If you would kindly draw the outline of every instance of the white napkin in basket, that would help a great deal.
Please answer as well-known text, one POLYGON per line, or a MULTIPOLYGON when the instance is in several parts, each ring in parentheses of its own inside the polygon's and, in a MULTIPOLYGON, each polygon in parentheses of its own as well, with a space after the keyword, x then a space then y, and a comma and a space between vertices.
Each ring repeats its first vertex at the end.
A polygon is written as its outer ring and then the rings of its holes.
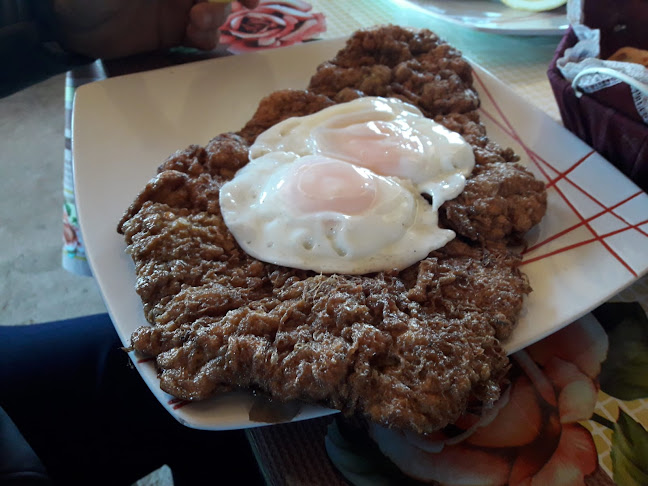
POLYGON ((583 5, 581 0, 569 0, 567 7, 567 15, 578 41, 574 46, 565 50, 564 56, 557 61, 557 66, 565 78, 573 83, 574 91, 579 92, 591 93, 624 82, 629 84, 636 109, 644 122, 648 124, 648 69, 642 65, 634 63, 604 60, 599 58, 600 52, 600 30, 592 29, 582 24, 583 14, 583 5))

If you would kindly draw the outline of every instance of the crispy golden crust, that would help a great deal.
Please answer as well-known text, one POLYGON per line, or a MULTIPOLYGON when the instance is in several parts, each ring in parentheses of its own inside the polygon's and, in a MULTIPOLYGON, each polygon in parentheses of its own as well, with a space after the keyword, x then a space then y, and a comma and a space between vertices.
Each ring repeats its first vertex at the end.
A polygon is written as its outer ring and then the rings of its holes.
POLYGON ((475 109, 470 73, 459 54, 427 31, 415 33, 394 26, 356 34, 336 58, 318 71, 309 91, 284 90, 263 99, 256 114, 239 133, 219 135, 205 147, 192 146, 171 156, 127 211, 119 226, 135 264, 137 287, 150 326, 140 328, 132 335, 133 348, 156 359, 163 390, 185 399, 201 399, 232 389, 258 389, 279 400, 301 399, 324 404, 389 426, 427 433, 453 422, 473 399, 488 404, 496 400, 509 363, 499 342, 513 331, 525 296, 531 290, 524 275, 518 270, 519 256, 507 246, 543 216, 544 186, 514 162, 515 155, 487 139, 475 109), (323 275, 262 263, 242 251, 223 222, 218 203, 219 186, 247 162, 247 147, 262 130, 289 116, 309 114, 337 102, 366 94, 385 94, 379 88, 387 71, 375 66, 404 69, 427 76, 425 69, 446 69, 455 73, 426 79, 429 85, 414 100, 419 107, 427 103, 424 91, 456 97, 456 106, 432 103, 438 120, 460 133, 472 144, 479 163, 464 195, 443 207, 442 218, 460 237, 406 270, 359 276, 323 275), (358 69, 373 68, 371 82, 374 92, 367 92, 367 85, 349 86, 348 79, 356 79, 358 69), (461 84, 464 98, 452 86, 461 84))
POLYGON ((402 273, 360 276, 322 275, 274 266, 254 260, 241 250, 224 227, 220 215, 159 203, 147 202, 123 227, 138 274, 137 288, 145 304, 146 316, 155 326, 139 328, 132 336, 132 346, 143 354, 156 356, 163 390, 182 398, 198 400, 229 389, 248 388, 263 390, 279 400, 302 399, 338 408, 347 413, 361 413, 378 423, 425 433, 452 422, 475 396, 488 404, 498 397, 500 383, 508 363, 498 339, 509 336, 529 286, 516 267, 517 257, 505 248, 478 248, 456 241, 402 273))
POLYGON ((331 99, 325 96, 302 90, 280 90, 262 99, 253 117, 243 128, 239 133, 244 138, 251 143, 255 140, 258 135, 272 126, 287 118, 295 116, 305 116, 316 112, 327 107, 336 104, 331 99))
POLYGON ((460 52, 428 30, 415 31, 395 26, 388 26, 378 29, 362 30, 353 35, 345 47, 332 60, 322 63, 312 77, 308 88, 311 92, 323 94, 339 102, 348 101, 359 96, 372 96, 395 97, 415 105, 428 117, 462 134, 467 141, 473 145, 477 163, 508 162, 518 160, 512 150, 503 148, 489 141, 478 115, 479 99, 473 87, 472 69, 460 52))
POLYGON ((345 89, 355 89, 367 96, 397 97, 419 106, 425 115, 431 118, 450 113, 466 113, 476 110, 479 105, 479 98, 472 88, 472 71, 469 64, 458 51, 427 30, 413 31, 394 26, 357 32, 335 58, 320 65, 310 82, 309 89, 332 98, 345 89))
POLYGON ((508 239, 513 242, 521 239, 523 235, 540 221, 546 212, 547 199, 544 184, 538 180, 527 170, 518 164, 512 163, 491 163, 477 166, 468 180, 464 191, 456 198, 445 203, 441 210, 441 218, 447 226, 463 236, 475 241, 499 241, 508 239))

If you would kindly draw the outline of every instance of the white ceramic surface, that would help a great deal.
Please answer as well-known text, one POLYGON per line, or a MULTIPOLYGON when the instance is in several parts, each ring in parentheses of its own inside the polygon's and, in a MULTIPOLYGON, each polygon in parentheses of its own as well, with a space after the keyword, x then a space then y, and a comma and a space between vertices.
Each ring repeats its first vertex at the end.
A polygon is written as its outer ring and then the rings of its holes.
POLYGON ((568 24, 565 7, 543 12, 531 12, 509 8, 498 0, 414 0, 415 3, 424 8, 432 15, 468 28, 495 33, 514 35, 561 35, 567 30, 568 24))
MULTIPOLYGON (((344 42, 333 40, 207 61, 115 78, 83 86, 77 90, 73 122, 73 143, 78 211, 89 260, 112 319, 123 342, 127 344, 132 331, 145 323, 140 300, 134 290, 135 278, 132 260, 125 252, 124 238, 115 231, 118 221, 135 196, 154 175, 158 165, 170 154, 193 143, 205 145, 217 133, 239 129, 252 115, 260 98, 278 88, 304 88, 319 62, 331 58, 344 42)), ((523 266, 533 287, 517 329, 506 346, 509 353, 522 348, 572 322, 644 274, 648 268, 648 196, 571 133, 522 99, 485 71, 475 65, 475 84, 482 101, 482 118, 492 139, 519 152, 523 163, 549 184, 549 209, 543 222, 528 235, 529 247, 523 266)), ((247 420, 252 397, 243 393, 225 395, 199 404, 179 402, 160 390, 153 364, 132 356, 138 370, 163 405, 181 422, 192 427, 206 429, 232 429, 258 425, 247 420)), ((296 419, 304 419, 333 412, 307 405, 296 419)))

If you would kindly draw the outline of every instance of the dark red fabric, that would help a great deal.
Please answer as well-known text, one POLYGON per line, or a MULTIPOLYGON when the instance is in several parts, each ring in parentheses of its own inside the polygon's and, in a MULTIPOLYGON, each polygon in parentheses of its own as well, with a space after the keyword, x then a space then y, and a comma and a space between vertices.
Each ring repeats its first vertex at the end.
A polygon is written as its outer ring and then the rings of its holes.
POLYGON ((570 28, 559 44, 549 67, 548 76, 565 127, 571 131, 602 155, 644 190, 648 192, 648 125, 632 119, 613 107, 611 103, 606 104, 587 94, 577 98, 571 85, 562 75, 556 65, 557 60, 562 57, 566 49, 573 46, 577 40, 576 36, 570 28))
POLYGON ((623 0, 589 1, 583 0, 583 24, 591 28, 601 30, 601 58, 607 58, 621 47, 629 46, 644 49, 648 48, 648 30, 646 26, 648 19, 648 2, 644 0, 623 0))

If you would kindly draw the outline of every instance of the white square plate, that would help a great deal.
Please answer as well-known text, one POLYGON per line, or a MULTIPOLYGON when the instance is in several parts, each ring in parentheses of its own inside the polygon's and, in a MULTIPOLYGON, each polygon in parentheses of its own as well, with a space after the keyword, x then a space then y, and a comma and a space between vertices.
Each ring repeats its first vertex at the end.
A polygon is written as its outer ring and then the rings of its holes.
MULTIPOLYGON (((216 134, 240 129, 254 112, 260 99, 276 89, 306 87, 318 64, 333 57, 345 40, 331 40, 207 61, 110 79, 80 87, 77 92, 73 118, 74 174, 79 217, 90 264, 114 324, 124 344, 129 344, 132 331, 146 323, 135 287, 134 268, 122 236, 116 232, 117 223, 136 195, 155 174, 157 166, 175 151, 191 144, 205 145, 216 134)), ((648 196, 584 143, 540 111, 527 103, 479 66, 475 66, 475 85, 482 102, 481 116, 491 138, 504 146, 511 146, 538 177, 548 182, 549 205, 545 220, 528 234, 529 248, 524 257, 523 268, 534 290, 528 298, 519 325, 506 346, 509 353, 528 345, 574 321, 648 271, 648 196)), ((254 397, 245 393, 227 394, 199 403, 187 403, 173 398, 160 390, 154 363, 132 356, 138 370, 161 403, 181 422, 191 427, 215 430, 257 426, 247 418, 254 397)), ((334 413, 321 407, 305 406, 295 420, 334 413)))

